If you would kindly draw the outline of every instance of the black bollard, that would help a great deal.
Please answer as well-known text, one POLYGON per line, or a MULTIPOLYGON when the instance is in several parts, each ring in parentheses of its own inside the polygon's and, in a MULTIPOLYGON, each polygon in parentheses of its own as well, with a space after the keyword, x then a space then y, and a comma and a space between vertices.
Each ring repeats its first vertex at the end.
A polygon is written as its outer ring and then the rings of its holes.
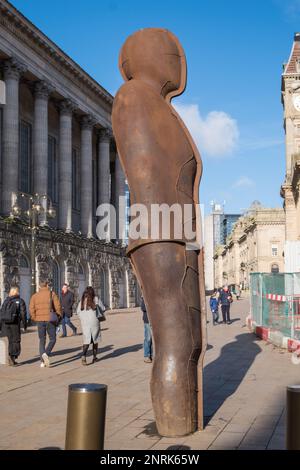
POLYGON ((103 450, 104 446, 105 420, 106 408, 107 386, 103 384, 71 384, 69 387, 66 432, 65 450, 103 450))
POLYGON ((287 429, 286 442, 287 450, 300 450, 300 385, 293 385, 287 387, 287 429))

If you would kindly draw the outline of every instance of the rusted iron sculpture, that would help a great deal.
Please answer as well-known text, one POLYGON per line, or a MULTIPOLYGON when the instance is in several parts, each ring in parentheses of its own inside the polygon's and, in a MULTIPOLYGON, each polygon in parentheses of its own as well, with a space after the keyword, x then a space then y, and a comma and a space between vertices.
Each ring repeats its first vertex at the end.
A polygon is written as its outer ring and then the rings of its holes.
MULTIPOLYGON (((184 52, 177 38, 166 29, 148 28, 137 32, 127 39, 120 53, 119 64, 121 73, 126 83, 119 89, 114 101, 112 119, 119 157, 128 181, 132 203, 144 204, 151 213, 151 205, 164 203, 170 206, 176 203, 183 207, 186 203, 192 206, 193 227, 200 222, 198 213, 199 195, 199 185, 202 172, 202 165, 199 153, 186 127, 171 104, 171 98, 182 94, 186 85, 186 61, 184 52)), ((129 240, 128 253, 143 293, 153 331, 155 354, 151 382, 152 401, 158 432, 164 436, 182 436, 203 428, 202 370, 206 343, 206 314, 203 259, 203 251, 201 247, 188 250, 187 245, 190 241, 183 235, 179 240, 175 235, 176 229, 171 227, 169 240, 160 237, 129 240)))

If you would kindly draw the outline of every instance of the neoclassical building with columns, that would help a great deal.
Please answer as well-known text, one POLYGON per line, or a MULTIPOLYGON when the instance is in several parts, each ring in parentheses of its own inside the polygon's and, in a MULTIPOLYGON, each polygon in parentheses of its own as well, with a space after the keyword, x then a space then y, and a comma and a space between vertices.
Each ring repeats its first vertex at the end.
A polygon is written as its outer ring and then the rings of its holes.
POLYGON ((27 196, 21 196, 22 193, 46 195, 51 199, 56 215, 52 220, 42 220, 38 229, 35 261, 37 281, 41 273, 46 273, 52 281, 54 288, 58 289, 63 282, 67 280, 78 298, 86 285, 92 285, 107 305, 112 308, 133 307, 137 300, 137 289, 135 280, 121 240, 99 240, 96 235, 96 208, 103 203, 115 204, 118 218, 120 208, 118 203, 120 195, 125 197, 125 178, 119 161, 111 129, 111 113, 113 97, 44 34, 7 1, 0 0, 0 61, 1 77, 5 84, 5 101, 0 110, 0 215, 0 298, 4 298, 13 282, 19 284, 22 295, 28 303, 30 292, 30 276, 31 230, 27 221, 22 216, 11 218, 12 207, 26 205, 27 196))

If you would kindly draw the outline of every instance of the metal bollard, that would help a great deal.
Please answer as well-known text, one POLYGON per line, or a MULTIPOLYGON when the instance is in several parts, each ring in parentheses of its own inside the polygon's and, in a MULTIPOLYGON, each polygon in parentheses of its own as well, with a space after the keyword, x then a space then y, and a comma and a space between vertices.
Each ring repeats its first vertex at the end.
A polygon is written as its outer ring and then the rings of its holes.
POLYGON ((107 386, 103 384, 71 384, 69 386, 67 416, 66 435, 65 450, 103 450, 104 445, 105 423, 107 386))
POLYGON ((293 385, 287 387, 287 429, 286 444, 287 450, 300 450, 300 385, 293 385))

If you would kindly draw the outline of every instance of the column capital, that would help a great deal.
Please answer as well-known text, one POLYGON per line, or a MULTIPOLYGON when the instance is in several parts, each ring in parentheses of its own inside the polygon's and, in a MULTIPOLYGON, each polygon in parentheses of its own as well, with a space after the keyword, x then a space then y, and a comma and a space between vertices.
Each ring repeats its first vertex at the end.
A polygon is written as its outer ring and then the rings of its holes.
POLYGON ((54 91, 55 88, 49 82, 42 80, 34 83, 34 93, 35 97, 41 98, 48 99, 50 94, 54 91))
POLYGON ((20 77, 22 73, 23 74, 27 69, 27 67, 18 59, 14 57, 10 57, 12 58, 6 60, 4 63, 4 77, 7 78, 15 78, 17 81, 20 77))
POLYGON ((76 108, 77 106, 75 102, 69 99, 65 99, 61 101, 60 101, 58 105, 58 107, 60 111, 61 114, 71 116, 73 112, 76 108))
POLYGON ((99 130, 98 134, 100 142, 110 142, 113 136, 111 129, 107 128, 106 128, 99 130))
POLYGON ((93 126, 97 123, 97 121, 95 117, 89 114, 87 114, 83 116, 81 120, 81 129, 84 130, 92 130, 93 126))

